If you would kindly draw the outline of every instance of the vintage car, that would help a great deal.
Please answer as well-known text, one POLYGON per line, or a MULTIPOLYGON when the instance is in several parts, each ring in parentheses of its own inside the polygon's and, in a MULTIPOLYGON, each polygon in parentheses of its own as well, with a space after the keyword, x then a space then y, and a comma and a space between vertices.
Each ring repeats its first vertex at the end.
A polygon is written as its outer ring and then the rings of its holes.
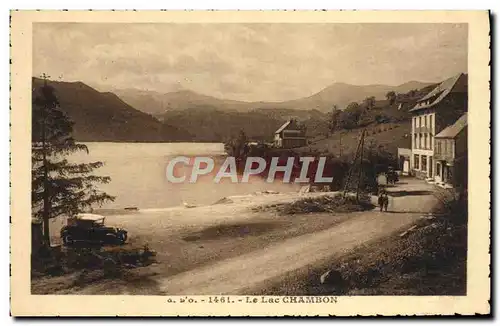
POLYGON ((60 235, 65 246, 74 246, 81 245, 85 246, 92 245, 119 245, 124 244, 127 239, 127 231, 123 229, 107 226, 105 226, 105 216, 94 214, 77 214, 75 217, 69 218, 67 224, 61 230, 60 235))

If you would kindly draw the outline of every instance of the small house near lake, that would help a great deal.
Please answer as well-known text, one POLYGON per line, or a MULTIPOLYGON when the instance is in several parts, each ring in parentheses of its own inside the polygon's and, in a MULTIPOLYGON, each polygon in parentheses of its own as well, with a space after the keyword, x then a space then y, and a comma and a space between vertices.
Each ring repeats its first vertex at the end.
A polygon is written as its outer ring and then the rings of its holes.
POLYGON ((291 148, 304 146, 307 144, 306 133, 305 127, 299 124, 295 119, 291 119, 283 124, 281 127, 276 130, 274 137, 274 143, 275 147, 282 148, 291 148))

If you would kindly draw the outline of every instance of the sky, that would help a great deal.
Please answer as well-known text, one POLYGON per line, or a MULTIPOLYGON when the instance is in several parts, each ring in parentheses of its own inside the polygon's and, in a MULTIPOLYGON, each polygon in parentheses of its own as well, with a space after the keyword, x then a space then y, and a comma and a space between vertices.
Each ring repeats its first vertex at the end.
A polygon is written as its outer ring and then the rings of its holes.
POLYGON ((467 70, 467 24, 461 24, 290 24, 239 24, 115 23, 35 23, 33 27, 33 77, 46 73, 54 80, 81 81, 102 91, 131 88, 149 90, 164 93, 186 89, 215 97, 247 101, 283 101, 309 96, 336 82, 360 85, 376 84, 397 85, 410 81, 437 82, 467 70))

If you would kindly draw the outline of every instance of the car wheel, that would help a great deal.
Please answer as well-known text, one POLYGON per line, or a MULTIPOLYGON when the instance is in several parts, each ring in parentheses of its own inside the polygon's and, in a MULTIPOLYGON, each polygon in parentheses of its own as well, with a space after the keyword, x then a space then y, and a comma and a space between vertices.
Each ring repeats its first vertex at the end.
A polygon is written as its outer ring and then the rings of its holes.
POLYGON ((126 242, 127 238, 127 233, 123 232, 121 233, 120 233, 119 237, 121 241, 122 244, 126 242))
POLYGON ((126 235, 123 233, 121 232, 116 234, 116 243, 120 245, 125 243, 126 239, 126 235))

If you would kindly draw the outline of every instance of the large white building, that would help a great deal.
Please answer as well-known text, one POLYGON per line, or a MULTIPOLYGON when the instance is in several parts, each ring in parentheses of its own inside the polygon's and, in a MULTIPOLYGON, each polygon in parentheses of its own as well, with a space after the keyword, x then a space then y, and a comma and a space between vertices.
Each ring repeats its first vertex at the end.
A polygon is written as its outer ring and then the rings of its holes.
POLYGON ((412 154, 410 158, 412 169, 416 175, 426 178, 429 177, 433 177, 434 172, 433 167, 434 162, 433 161, 434 148, 435 144, 434 137, 436 133, 436 112, 433 110, 424 110, 417 113, 412 119, 412 154))
POLYGON ((467 110, 467 75, 463 74, 459 74, 442 82, 437 86, 428 94, 416 102, 416 105, 409 111, 412 113, 411 128, 411 145, 410 168, 412 174, 421 178, 434 178, 436 169, 436 163, 434 157, 435 145, 435 136, 446 127, 455 123, 467 110))

